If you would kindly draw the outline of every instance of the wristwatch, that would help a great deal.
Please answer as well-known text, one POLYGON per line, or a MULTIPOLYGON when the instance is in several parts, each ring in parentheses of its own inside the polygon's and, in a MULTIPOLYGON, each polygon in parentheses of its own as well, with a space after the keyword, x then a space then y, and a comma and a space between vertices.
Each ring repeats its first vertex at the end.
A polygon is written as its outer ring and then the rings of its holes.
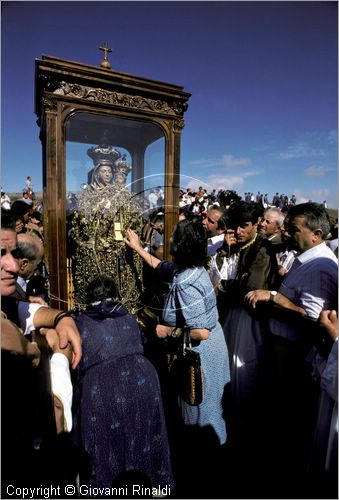
POLYGON ((172 330, 171 335, 171 337, 176 338, 177 336, 177 329, 176 327, 172 330))
POLYGON ((271 302, 275 302, 275 298, 278 292, 273 290, 274 291, 270 291, 270 294, 269 299, 271 302))

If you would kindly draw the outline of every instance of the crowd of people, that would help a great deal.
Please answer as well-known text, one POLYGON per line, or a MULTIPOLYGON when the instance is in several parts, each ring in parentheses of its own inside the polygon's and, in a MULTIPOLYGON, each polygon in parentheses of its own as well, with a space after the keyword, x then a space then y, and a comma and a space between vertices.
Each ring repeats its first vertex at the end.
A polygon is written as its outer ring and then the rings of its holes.
MULTIPOLYGON (((23 199, 2 201, 1 243, 2 346, 2 430, 3 440, 2 498, 10 498, 9 487, 74 484, 74 496, 98 497, 98 488, 107 488, 104 498, 142 497, 207 498, 337 498, 337 450, 338 248, 337 221, 330 220, 324 204, 302 203, 277 192, 270 202, 267 194, 245 193, 244 199, 234 190, 180 190, 179 216, 170 241, 171 261, 164 260, 164 227, 166 204, 160 186, 148 195, 149 218, 140 234, 126 228, 123 243, 145 262, 144 281, 153 322, 146 324, 123 307, 112 275, 97 274, 87 283, 87 307, 77 314, 49 307, 48 269, 44 259, 44 238, 41 211, 36 209, 31 177, 27 177, 23 199), (194 351, 199 355, 203 377, 203 400, 195 406, 184 400, 171 376, 170 361, 188 334, 194 351), (47 345, 53 428, 52 439, 41 422, 46 416, 45 407, 36 416, 42 394, 36 374, 44 357, 42 345, 47 345)), ((63 497, 62 487, 56 497, 63 497)))

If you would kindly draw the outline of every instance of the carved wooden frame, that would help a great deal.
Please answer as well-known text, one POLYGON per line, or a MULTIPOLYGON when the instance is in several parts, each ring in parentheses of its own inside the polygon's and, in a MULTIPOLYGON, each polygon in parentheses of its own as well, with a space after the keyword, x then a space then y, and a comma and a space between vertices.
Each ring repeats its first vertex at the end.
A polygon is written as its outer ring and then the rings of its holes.
POLYGON ((66 273, 66 152, 65 125, 69 117, 78 111, 93 112, 104 115, 146 121, 157 125, 163 130, 165 139, 165 198, 166 202, 165 225, 165 258, 169 258, 169 239, 178 217, 178 205, 180 162, 180 145, 181 133, 184 126, 184 114, 188 106, 187 102, 191 94, 184 92, 182 87, 174 85, 47 56, 36 60, 36 97, 35 108, 42 146, 43 160, 43 200, 44 228, 46 240, 45 253, 50 275, 52 302, 52 306, 64 309, 68 302, 66 273))

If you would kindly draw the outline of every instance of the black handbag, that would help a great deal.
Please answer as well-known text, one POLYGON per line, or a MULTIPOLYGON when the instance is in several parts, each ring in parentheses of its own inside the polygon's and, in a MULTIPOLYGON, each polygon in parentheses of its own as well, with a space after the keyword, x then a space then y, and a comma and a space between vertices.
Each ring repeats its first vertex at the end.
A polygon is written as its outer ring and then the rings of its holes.
POLYGON ((170 374, 175 385, 178 394, 186 403, 192 406, 197 406, 202 403, 204 392, 203 379, 200 356, 198 352, 192 350, 191 341, 189 331, 185 329, 182 335, 182 342, 178 349, 176 357, 171 363, 170 368, 170 374))

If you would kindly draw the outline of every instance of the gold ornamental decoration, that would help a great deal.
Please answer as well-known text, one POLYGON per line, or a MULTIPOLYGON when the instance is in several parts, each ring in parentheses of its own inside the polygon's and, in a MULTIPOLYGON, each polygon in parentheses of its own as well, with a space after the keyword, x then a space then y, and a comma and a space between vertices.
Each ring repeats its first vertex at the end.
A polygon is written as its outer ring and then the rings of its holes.
POLYGON ((112 148, 98 147, 87 150, 96 165, 91 183, 85 186, 77 201, 78 206, 71 216, 69 223, 69 252, 71 256, 74 294, 74 303, 80 308, 86 304, 86 287, 91 278, 100 273, 104 273, 113 277, 119 290, 120 300, 131 313, 136 313, 139 308, 139 299, 143 290, 142 281, 142 262, 139 256, 124 244, 123 240, 126 229, 131 228, 140 235, 142 227, 145 222, 143 218, 143 199, 129 191, 125 184, 127 175, 131 168, 118 151, 112 148), (106 150, 108 160, 101 159, 106 150), (103 174, 100 178, 96 170, 101 170, 103 174), (112 161, 113 155, 118 156, 116 161, 112 161), (109 168, 111 168, 112 174, 107 177, 109 168))
POLYGON ((114 105, 155 112, 161 112, 176 116, 182 116, 187 108, 187 104, 184 104, 178 101, 173 102, 170 107, 167 103, 161 100, 148 98, 100 89, 77 84, 73 84, 63 81, 57 83, 57 88, 53 90, 53 94, 67 96, 74 98, 79 98, 114 105))

